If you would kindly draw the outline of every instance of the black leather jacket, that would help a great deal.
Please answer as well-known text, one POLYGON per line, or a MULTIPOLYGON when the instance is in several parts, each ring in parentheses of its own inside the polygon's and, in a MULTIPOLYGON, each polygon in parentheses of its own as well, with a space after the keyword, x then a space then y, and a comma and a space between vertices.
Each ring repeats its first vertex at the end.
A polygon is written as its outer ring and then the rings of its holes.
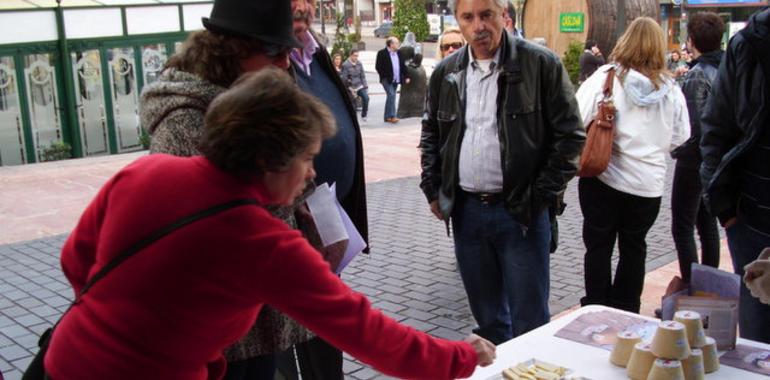
POLYGON ((745 165, 743 158, 749 153, 766 130, 770 119, 770 94, 768 84, 769 79, 762 67, 761 61, 770 62, 770 10, 765 10, 752 16, 748 25, 733 37, 723 58, 701 119, 702 134, 700 144, 703 160, 700 171, 702 183, 704 187, 704 201, 712 215, 717 216, 723 225, 729 220, 737 215, 742 171, 745 165))
MULTIPOLYGON (((547 207, 560 208, 559 201, 568 181, 576 174, 579 155, 585 141, 585 132, 569 78, 557 56, 548 49, 503 33, 501 44, 501 72, 498 79, 497 119, 502 161, 504 202, 506 208, 516 220, 524 226, 529 226, 532 219, 547 207)), ((451 216, 456 193, 459 188, 459 151, 465 128, 465 84, 469 55, 467 46, 439 63, 431 76, 422 124, 421 147, 422 179, 420 185, 429 202, 438 199, 440 209, 446 220, 451 216)))
POLYGON ((700 116, 702 115, 704 106, 711 92, 712 85, 717 75, 719 64, 724 53, 720 50, 716 50, 701 55, 686 75, 682 88, 685 97, 690 118, 690 138, 684 143, 671 152, 671 157, 677 159, 677 165, 695 169, 699 168, 701 161, 700 147, 701 127, 700 116))

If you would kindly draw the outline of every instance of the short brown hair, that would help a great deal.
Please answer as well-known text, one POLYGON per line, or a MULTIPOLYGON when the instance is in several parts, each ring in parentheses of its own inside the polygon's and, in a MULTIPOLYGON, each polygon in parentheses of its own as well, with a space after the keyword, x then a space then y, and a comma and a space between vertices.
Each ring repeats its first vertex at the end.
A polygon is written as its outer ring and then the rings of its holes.
POLYGON ((259 180, 265 172, 281 171, 289 165, 291 160, 308 148, 318 137, 325 139, 336 133, 335 121, 329 109, 317 98, 302 91, 285 71, 270 67, 259 71, 245 74, 235 82, 231 88, 217 97, 211 104, 205 117, 205 127, 199 147, 200 152, 217 167, 244 180, 251 181, 259 180))
POLYGON ((697 12, 690 15, 687 24, 687 30, 688 36, 691 40, 695 48, 701 53, 707 53, 721 48, 722 37, 725 30, 725 25, 723 19, 713 12, 697 12))
POLYGON ((665 60, 666 44, 663 32, 659 24, 653 19, 649 17, 639 17, 633 21, 619 39, 611 55, 611 59, 622 66, 618 76, 623 81, 629 69, 633 69, 644 75, 651 80, 656 89, 663 83, 663 77, 670 77, 665 60))
POLYGON ((192 32, 185 41, 181 51, 171 57, 166 63, 165 68, 173 67, 182 71, 194 74, 211 83, 227 88, 242 74, 240 61, 262 50, 262 43, 256 39, 216 33, 206 30, 192 32))

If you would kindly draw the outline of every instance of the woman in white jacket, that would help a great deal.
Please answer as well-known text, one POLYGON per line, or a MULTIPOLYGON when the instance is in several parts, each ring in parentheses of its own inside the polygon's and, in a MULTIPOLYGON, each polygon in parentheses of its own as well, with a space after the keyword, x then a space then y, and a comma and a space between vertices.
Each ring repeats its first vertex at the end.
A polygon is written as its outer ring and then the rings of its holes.
POLYGON ((666 155, 689 138, 689 120, 684 95, 666 70, 664 37, 660 26, 652 18, 642 17, 633 21, 619 40, 610 57, 611 63, 601 67, 583 83, 576 94, 583 120, 586 125, 598 112, 598 101, 603 98, 602 88, 610 68, 615 68, 616 78, 613 87, 614 104, 617 110, 615 134, 612 155, 607 170, 598 176, 579 179, 579 199, 583 218, 583 239, 586 249, 584 265, 586 294, 580 304, 601 304, 638 313, 645 272, 646 235, 658 216, 666 171, 666 155), (619 259, 614 281, 611 276, 611 260, 616 240, 619 248, 619 259))

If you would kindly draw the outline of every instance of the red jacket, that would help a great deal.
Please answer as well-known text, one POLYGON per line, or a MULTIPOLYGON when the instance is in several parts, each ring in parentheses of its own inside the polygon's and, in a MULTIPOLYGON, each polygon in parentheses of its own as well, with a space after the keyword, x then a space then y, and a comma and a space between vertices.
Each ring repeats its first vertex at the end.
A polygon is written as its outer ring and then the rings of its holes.
MULTIPOLYGON (((119 379, 220 379, 226 366, 221 351, 245 333, 252 325, 263 303, 268 303, 289 315, 334 345, 391 376, 438 379, 471 376, 478 358, 470 344, 437 339, 397 323, 371 307, 366 298, 346 287, 301 235, 260 207, 242 206, 181 228, 136 254, 99 281, 79 303, 64 317, 53 336, 44 364, 51 378, 58 380, 119 379)), ((220 171, 202 157, 184 158, 153 154, 133 162, 108 181, 84 213, 62 251, 63 271, 77 294, 88 279, 120 251, 142 237, 183 216, 232 199, 253 198, 264 202, 262 187, 245 184, 220 171)))

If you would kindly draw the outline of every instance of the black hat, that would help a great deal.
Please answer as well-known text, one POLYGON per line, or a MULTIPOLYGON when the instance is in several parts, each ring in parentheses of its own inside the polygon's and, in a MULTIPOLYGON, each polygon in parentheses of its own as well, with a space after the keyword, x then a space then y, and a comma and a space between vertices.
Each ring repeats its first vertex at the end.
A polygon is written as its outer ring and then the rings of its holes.
POLYGON ((203 16, 202 22, 207 30, 218 33, 253 38, 269 43, 283 46, 302 47, 301 43, 295 38, 293 28, 293 18, 291 6, 291 2, 287 0, 215 0, 209 19, 203 16))

